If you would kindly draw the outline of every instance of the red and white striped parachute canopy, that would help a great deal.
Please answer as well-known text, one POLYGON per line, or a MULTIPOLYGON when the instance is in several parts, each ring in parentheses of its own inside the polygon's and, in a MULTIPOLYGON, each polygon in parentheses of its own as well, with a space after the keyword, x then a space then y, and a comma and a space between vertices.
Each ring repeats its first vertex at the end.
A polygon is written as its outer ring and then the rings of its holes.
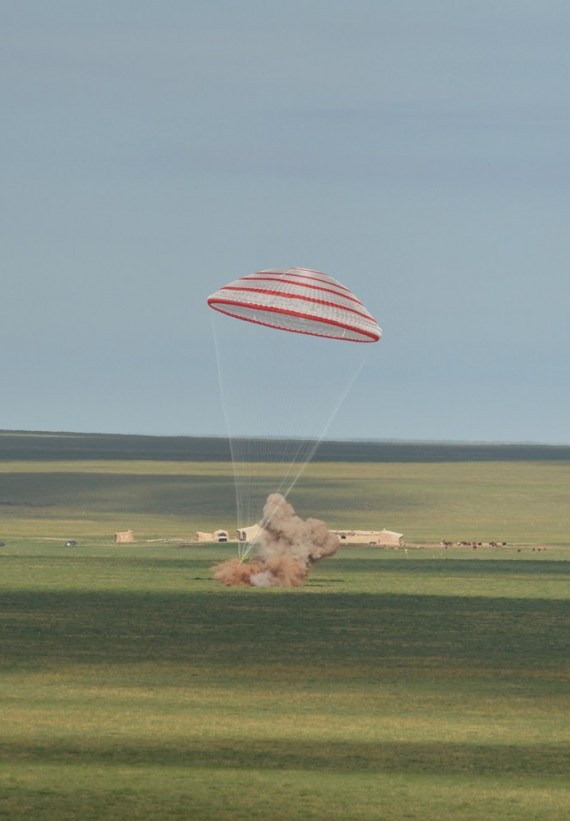
POLYGON ((326 274, 306 268, 293 267, 285 269, 268 269, 244 276, 218 290, 208 298, 208 304, 217 311, 239 319, 281 330, 355 342, 377 342, 383 331, 358 298, 339 282, 326 274))

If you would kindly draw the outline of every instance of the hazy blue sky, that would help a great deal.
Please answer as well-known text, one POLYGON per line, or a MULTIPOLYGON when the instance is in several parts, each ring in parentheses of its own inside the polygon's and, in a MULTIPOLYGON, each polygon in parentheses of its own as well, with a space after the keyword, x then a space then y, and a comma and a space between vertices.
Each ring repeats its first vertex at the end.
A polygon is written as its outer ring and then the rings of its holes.
MULTIPOLYGON (((264 267, 297 265, 321 269, 350 286, 384 327, 384 339, 370 350, 363 372, 328 434, 352 437, 570 442, 570 219, 570 6, 566 0, 463 2, 455 0, 170 0, 3 0, 0 4, 1 315, 0 428, 170 434, 224 433, 207 295, 231 280, 264 267)), ((309 403, 316 375, 300 361, 293 389, 309 403)), ((270 354, 277 332, 266 331, 262 348, 270 354)), ((239 332, 232 328, 234 352, 240 348, 239 332)))

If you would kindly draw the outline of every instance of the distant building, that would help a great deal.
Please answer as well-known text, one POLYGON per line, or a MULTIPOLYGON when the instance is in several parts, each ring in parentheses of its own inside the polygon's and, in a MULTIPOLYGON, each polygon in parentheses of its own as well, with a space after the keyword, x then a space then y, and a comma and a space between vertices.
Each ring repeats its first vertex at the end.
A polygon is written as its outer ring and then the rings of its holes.
POLYGON ((337 530, 333 531, 339 538, 341 545, 395 546, 405 546, 403 534, 385 529, 380 531, 348 530, 337 530))
POLYGON ((201 542, 218 542, 222 543, 228 541, 228 531, 219 529, 213 532, 203 532, 199 531, 195 533, 194 541, 201 542))
POLYGON ((131 529, 127 531, 115 533, 115 543, 125 543, 134 541, 134 533, 131 529))
POLYGON ((258 537, 262 530, 262 528, 257 524, 253 525, 245 528, 237 529, 237 539, 239 543, 250 543, 257 540, 258 537))

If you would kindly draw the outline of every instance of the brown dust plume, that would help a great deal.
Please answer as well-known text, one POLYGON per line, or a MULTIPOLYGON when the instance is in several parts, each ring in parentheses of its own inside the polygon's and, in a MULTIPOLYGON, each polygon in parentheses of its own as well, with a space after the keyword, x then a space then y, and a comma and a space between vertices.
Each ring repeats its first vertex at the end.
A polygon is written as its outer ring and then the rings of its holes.
POLYGON ((269 495, 264 507, 257 553, 251 560, 243 561, 232 559, 216 565, 213 569, 214 578, 227 586, 284 587, 294 587, 302 585, 312 565, 317 561, 335 553, 339 545, 338 537, 330 532, 323 521, 311 518, 304 520, 297 516, 291 504, 279 493, 269 495))

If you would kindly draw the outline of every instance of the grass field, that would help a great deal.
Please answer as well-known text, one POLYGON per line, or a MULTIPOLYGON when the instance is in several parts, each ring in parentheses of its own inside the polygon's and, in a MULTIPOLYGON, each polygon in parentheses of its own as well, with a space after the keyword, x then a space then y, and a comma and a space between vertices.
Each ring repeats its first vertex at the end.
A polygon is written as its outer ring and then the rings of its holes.
MULTIPOLYGON (((386 528, 403 532, 408 543, 439 543, 442 539, 556 545, 570 545, 570 463, 560 461, 534 462, 492 462, 412 463, 379 463, 324 462, 310 465, 289 498, 301 515, 323 518, 331 527, 371 529, 386 528)), ((71 461, 0 460, 0 539, 50 537, 112 540, 114 531, 132 529, 140 539, 167 538, 190 539, 196 530, 235 529, 235 503, 232 466, 225 462, 131 461, 109 460, 71 461)), ((259 474, 270 475, 274 468, 271 464, 259 466, 259 474)))
MULTIPOLYGON (((570 446, 486 445, 356 442, 346 443, 324 442, 289 498, 301 515, 323 517, 332 528, 389 529, 403 532, 408 543, 430 544, 449 541, 505 541, 515 544, 570 546, 570 446)), ((118 530, 133 529, 139 539, 177 538, 188 541, 197 530, 235 529, 235 499, 232 464, 227 461, 227 443, 223 439, 0 432, 0 538, 109 539, 118 530)), ((276 466, 270 463, 258 466, 258 477, 278 475, 276 466)))
POLYGON ((224 589, 211 581, 210 564, 231 554, 229 546, 195 549, 149 546, 110 548, 93 544, 77 548, 21 541, 1 552, 2 617, 0 818, 378 819, 432 818, 477 819, 567 819, 568 729, 568 563, 566 550, 506 555, 436 550, 411 551, 348 550, 316 567, 305 588, 292 590, 224 589))
POLYGON ((323 460, 312 465, 291 497, 300 514, 323 517, 334 527, 397 528, 420 550, 347 549, 314 568, 304 589, 223 589, 211 579, 211 564, 235 554, 232 546, 187 547, 144 539, 187 539, 195 530, 234 525, 231 467, 222 459, 147 458, 175 446, 104 437, 98 459, 96 441, 70 440, 63 454, 49 435, 35 456, 25 435, 19 446, 0 437, 0 584, 0 818, 15 819, 371 819, 566 819, 568 815, 569 730, 570 464, 559 451, 550 458, 435 459, 387 461, 323 460), (443 549, 432 545, 443 539, 508 540, 503 549, 443 549), (132 528, 140 540, 131 547, 112 544, 114 530, 132 528), (79 546, 66 549, 64 539, 78 538, 79 546))

